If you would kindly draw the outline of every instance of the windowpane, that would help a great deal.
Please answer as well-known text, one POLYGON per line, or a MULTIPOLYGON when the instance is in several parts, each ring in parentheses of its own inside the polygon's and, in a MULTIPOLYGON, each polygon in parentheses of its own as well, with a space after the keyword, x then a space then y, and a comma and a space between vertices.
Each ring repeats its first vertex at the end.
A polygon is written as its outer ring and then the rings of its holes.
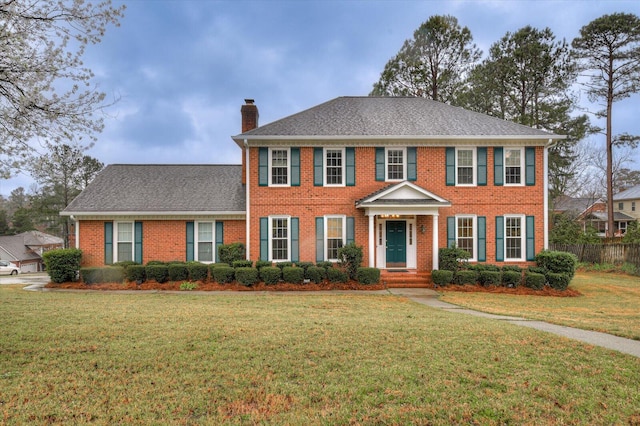
POLYGON ((404 180, 404 151, 402 150, 389 149, 387 152, 387 180, 404 180))
POLYGON ((471 258, 474 258, 474 241, 473 218, 471 217, 461 217, 457 219, 457 247, 469 252, 471 258))
POLYGON ((343 218, 326 218, 327 228, 327 260, 338 260, 338 249, 343 246, 343 218))
POLYGON ((326 150, 326 183, 329 185, 341 185, 342 183, 343 167, 342 150, 326 150))
POLYGON ((203 262, 213 262, 213 244, 210 242, 198 242, 198 261, 203 262))
POLYGON ((118 223, 118 241, 128 242, 132 242, 133 240, 133 224, 131 223, 118 223))
POLYGON ((275 149, 271 151, 271 183, 275 185, 284 185, 288 184, 288 151, 280 149, 281 150, 275 149))
POLYGON ((507 217, 505 220, 505 226, 506 258, 509 259, 522 259, 522 233, 521 218, 511 217, 507 217))
POLYGON ((288 260, 288 218, 272 218, 272 260, 276 261, 279 260, 288 260))
POLYGON ((520 184, 521 182, 522 167, 521 166, 521 151, 518 149, 505 149, 505 184, 520 184))
POLYGON ((457 150, 457 184, 473 184, 473 150, 457 150))
POLYGON ((127 261, 132 261, 133 259, 132 243, 127 243, 120 242, 118 243, 117 256, 117 260, 118 262, 127 261))

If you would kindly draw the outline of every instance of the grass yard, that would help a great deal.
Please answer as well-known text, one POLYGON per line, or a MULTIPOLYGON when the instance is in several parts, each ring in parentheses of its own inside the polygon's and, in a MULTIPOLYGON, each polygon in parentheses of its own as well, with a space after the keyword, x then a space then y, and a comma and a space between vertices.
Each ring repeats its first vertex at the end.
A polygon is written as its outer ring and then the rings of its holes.
POLYGON ((275 424, 298 425, 349 424, 640 424, 640 359, 497 321, 436 310, 390 295, 319 295, 257 294, 226 295, 27 292, 16 286, 1 286, 0 299, 0 423, 5 424, 275 424))
POLYGON ((570 288, 578 290, 583 296, 565 298, 509 295, 488 293, 475 293, 443 292, 441 300, 473 309, 491 313, 524 317, 579 328, 604 332, 640 341, 640 277, 620 274, 585 272, 578 272, 570 284, 570 288))

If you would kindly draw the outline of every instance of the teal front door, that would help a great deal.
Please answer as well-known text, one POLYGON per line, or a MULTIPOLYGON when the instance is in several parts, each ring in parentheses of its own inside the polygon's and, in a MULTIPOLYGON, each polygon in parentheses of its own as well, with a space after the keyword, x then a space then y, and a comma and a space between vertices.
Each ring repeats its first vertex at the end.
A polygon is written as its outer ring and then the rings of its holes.
POLYGON ((406 221, 386 221, 386 267, 402 267, 406 266, 406 221))

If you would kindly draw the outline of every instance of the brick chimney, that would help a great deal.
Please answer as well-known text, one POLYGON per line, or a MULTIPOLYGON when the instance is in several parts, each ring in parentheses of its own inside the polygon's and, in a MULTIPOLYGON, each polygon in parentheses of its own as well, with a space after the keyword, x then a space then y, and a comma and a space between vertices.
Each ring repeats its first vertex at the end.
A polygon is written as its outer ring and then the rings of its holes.
MULTIPOLYGON (((259 115, 257 106, 254 103, 254 99, 245 99, 245 104, 241 106, 242 128, 242 134, 258 127, 258 121, 259 115)), ((242 185, 246 184, 246 149, 243 145, 242 150, 242 185)))

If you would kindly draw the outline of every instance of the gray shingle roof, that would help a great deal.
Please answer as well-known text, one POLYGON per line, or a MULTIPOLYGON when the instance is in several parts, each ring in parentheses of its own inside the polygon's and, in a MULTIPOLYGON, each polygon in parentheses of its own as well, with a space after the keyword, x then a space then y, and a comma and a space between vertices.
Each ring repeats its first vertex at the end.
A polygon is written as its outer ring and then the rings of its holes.
MULTIPOLYGON (((29 260, 40 259, 40 256, 29 249, 25 243, 25 239, 24 235, 20 234, 19 235, 7 236, 0 236, 0 248, 1 248, 8 253, 15 259, 20 261, 29 260)), ((14 260, 12 259, 3 259, 6 260, 14 260)), ((4 257, 0 255, 0 259, 4 257)))
POLYGON ((306 110, 233 137, 238 143, 244 139, 265 139, 276 137, 288 138, 301 137, 372 137, 439 138, 472 137, 503 138, 507 137, 541 139, 558 139, 563 137, 526 126, 423 98, 401 97, 339 97, 306 110))
POLYGON ((613 195, 613 200, 619 200, 636 199, 640 199, 640 185, 637 185, 633 187, 619 193, 613 195))
POLYGON ((75 198, 63 212, 65 214, 81 214, 123 212, 152 212, 156 213, 169 212, 245 212, 245 194, 244 187, 241 183, 242 165, 108 165, 79 196, 75 198))

